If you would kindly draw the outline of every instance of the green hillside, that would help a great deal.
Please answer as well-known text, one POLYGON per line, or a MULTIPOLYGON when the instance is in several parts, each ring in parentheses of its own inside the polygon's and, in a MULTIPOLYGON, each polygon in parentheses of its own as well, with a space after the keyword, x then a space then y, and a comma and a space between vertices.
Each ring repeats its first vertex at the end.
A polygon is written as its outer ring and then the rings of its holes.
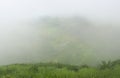
POLYGON ((116 60, 118 61, 109 62, 111 61, 107 62, 103 61, 101 64, 96 67, 90 67, 86 65, 78 66, 65 64, 53 63, 46 63, 30 64, 16 64, 4 66, 0 66, 0 78, 119 78, 120 76, 120 60, 116 60))
POLYGON ((40 27, 42 29, 42 33, 41 31, 40 36, 42 36, 43 41, 41 50, 37 53, 39 54, 40 53, 43 62, 56 62, 67 64, 72 64, 76 65, 81 64, 92 64, 95 58, 95 53, 93 47, 89 45, 89 44, 85 42, 83 37, 81 36, 83 35, 73 35, 77 32, 83 34, 84 34, 84 31, 81 29, 87 29, 89 28, 87 20, 85 20, 81 18, 77 17, 65 18, 57 18, 47 17, 40 20, 37 25, 39 31, 40 27), (74 30, 76 32, 73 32, 74 30), (73 31, 71 31, 72 29, 73 31))

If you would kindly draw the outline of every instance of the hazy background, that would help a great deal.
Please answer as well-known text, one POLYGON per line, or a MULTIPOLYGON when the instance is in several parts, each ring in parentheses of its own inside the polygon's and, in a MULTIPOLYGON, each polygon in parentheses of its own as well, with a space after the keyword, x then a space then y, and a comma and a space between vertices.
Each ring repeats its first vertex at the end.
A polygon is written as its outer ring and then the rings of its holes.
POLYGON ((118 0, 0 0, 0 64, 22 63, 33 62, 57 62, 73 64, 87 64, 85 63, 92 64, 98 62, 101 60, 110 60, 119 59, 120 43, 120 38, 119 34, 120 34, 119 28, 120 24, 119 22, 120 18, 120 8, 119 10, 120 5, 120 1, 118 0))
POLYGON ((3 21, 17 20, 15 19, 20 20, 34 18, 39 18, 37 17, 45 15, 50 16, 48 15, 57 16, 69 16, 73 15, 87 17, 90 19, 105 21, 105 22, 108 21, 120 22, 118 21, 120 18, 120 8, 119 10, 120 4, 119 6, 120 1, 116 0, 112 1, 114 0, 0 0, 0 19, 3 21))

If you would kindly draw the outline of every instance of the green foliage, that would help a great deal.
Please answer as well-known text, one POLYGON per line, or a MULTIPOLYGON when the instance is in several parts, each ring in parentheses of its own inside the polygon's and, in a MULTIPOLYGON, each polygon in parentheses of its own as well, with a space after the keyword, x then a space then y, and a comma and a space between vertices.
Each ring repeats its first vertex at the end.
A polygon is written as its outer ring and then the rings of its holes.
POLYGON ((113 67, 113 63, 111 61, 105 62, 107 61, 102 61, 102 63, 100 67, 100 69, 104 69, 109 68, 109 69, 113 67))
POLYGON ((78 66, 68 65, 56 63, 47 63, 31 64, 18 64, 3 66, 0 67, 0 78, 120 78, 120 67, 119 60, 118 60, 111 62, 112 61, 105 62, 104 60, 100 66, 100 69, 96 67, 90 67, 86 65, 78 66))

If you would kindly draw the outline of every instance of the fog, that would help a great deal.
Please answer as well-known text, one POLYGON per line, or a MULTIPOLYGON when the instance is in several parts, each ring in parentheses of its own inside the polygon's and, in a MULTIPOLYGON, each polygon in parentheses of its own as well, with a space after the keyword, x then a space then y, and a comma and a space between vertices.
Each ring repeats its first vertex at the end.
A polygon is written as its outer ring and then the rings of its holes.
POLYGON ((112 60, 119 59, 120 53, 119 54, 120 48, 119 49, 120 44, 120 22, 119 24, 120 16, 120 11, 119 7, 120 7, 119 3, 120 1, 116 0, 61 0, 4 0, 0 0, 0 65, 18 63, 26 63, 47 62, 56 62, 72 64, 93 64, 91 65, 98 63, 103 60, 112 60))

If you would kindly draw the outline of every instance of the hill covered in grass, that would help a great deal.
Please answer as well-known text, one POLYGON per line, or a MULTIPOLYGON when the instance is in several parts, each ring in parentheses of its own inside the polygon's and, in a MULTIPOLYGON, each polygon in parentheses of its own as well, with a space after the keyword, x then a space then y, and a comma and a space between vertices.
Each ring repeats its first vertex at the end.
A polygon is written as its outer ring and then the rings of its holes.
POLYGON ((120 40, 119 33, 120 35, 119 27, 107 25, 98 21, 97 26, 95 23, 97 22, 92 22, 86 18, 72 16, 70 17, 54 17, 50 16, 52 17, 41 17, 38 19, 34 19, 26 22, 26 21, 13 25, 7 26, 9 25, 3 26, 2 25, 1 34, 5 37, 2 37, 0 43, 1 41, 0 48, 1 46, 0 59, 0 64, 2 65, 18 63, 28 63, 51 62, 67 64, 81 65, 84 64, 95 65, 99 63, 103 60, 112 60, 119 59, 120 55, 120 47, 119 49, 120 44, 120 40), (7 31, 3 31, 4 30, 5 30, 7 31))
POLYGON ((120 45, 119 42, 119 37, 120 36, 116 35, 120 33, 117 27, 113 27, 108 24, 108 25, 103 23, 101 24, 97 24, 96 26, 95 22, 92 22, 85 18, 80 17, 76 17, 72 16, 74 17, 44 17, 38 20, 38 21, 35 25, 39 32, 40 36, 42 40, 41 46, 39 50, 38 55, 40 55, 42 63, 43 62, 56 62, 67 64, 72 64, 76 65, 83 64, 88 64, 93 65, 101 61, 102 60, 114 60, 119 58, 119 53, 120 49, 117 47, 120 45), (43 29, 40 31, 38 30, 43 29))
POLYGON ((42 40, 41 46, 39 51, 38 54, 39 56, 40 54, 41 60, 43 62, 56 62, 67 64, 72 64, 76 65, 81 64, 92 64, 94 59, 94 63, 95 62, 94 58, 96 58, 96 54, 93 48, 94 47, 89 44, 91 43, 87 43, 86 40, 87 35, 89 32, 91 33, 93 27, 87 19, 79 17, 44 17, 40 19, 35 25, 39 32, 40 36, 42 40), (42 29, 40 32, 39 29, 42 29))
POLYGON ((0 66, 0 78, 119 78, 120 76, 120 60, 115 60, 117 61, 109 62, 111 61, 107 62, 103 61, 101 64, 96 67, 90 67, 86 65, 77 66, 73 65, 64 64, 54 63, 46 63, 30 64, 15 64, 3 66, 0 66))

